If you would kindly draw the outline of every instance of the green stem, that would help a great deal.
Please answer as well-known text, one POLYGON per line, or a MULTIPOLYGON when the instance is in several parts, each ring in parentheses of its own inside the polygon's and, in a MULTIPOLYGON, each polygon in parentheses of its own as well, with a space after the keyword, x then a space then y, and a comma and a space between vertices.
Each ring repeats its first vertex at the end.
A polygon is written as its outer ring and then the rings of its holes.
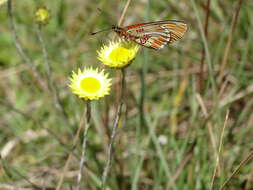
POLYGON ((117 130, 119 125, 119 121, 121 116, 123 103, 124 103, 125 85, 125 70, 123 67, 121 70, 122 75, 121 84, 121 89, 120 102, 118 106, 116 115, 113 126, 111 135, 110 140, 108 151, 107 162, 104 169, 102 178, 102 182, 101 189, 104 190, 105 190, 108 176, 110 168, 111 168, 113 157, 113 146, 116 136, 117 130))
POLYGON ((82 153, 79 167, 79 171, 77 181, 77 190, 80 190, 80 185, 83 173, 83 169, 86 159, 86 150, 88 138, 88 131, 90 127, 91 111, 90 101, 88 100, 86 103, 86 111, 85 115, 86 113, 85 127, 83 135, 83 136, 82 153))
POLYGON ((46 72, 48 84, 48 86, 52 94, 53 100, 54 106, 55 104, 56 109, 58 109, 63 116, 66 121, 69 122, 67 113, 66 112, 63 107, 63 106, 60 101, 59 93, 57 87, 52 78, 52 73, 51 62, 50 64, 48 53, 43 36, 42 30, 42 26, 40 25, 38 25, 37 28, 37 33, 39 40, 40 43, 42 48, 45 64, 46 68, 46 72))
POLYGON ((24 62, 26 66, 30 69, 33 74, 35 78, 38 82, 44 91, 48 91, 48 87, 44 81, 42 77, 33 64, 31 59, 27 56, 18 38, 18 37, 14 21, 13 14, 12 4, 12 0, 8 0, 8 15, 9 19, 10 27, 13 37, 14 43, 18 53, 24 62))

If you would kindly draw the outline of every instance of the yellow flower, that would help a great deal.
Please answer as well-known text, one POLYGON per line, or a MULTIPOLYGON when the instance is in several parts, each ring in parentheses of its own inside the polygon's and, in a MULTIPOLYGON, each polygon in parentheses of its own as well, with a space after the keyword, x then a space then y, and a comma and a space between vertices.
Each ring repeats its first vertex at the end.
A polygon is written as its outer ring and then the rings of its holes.
POLYGON ((50 14, 49 10, 48 10, 45 8, 38 8, 35 13, 35 19, 38 24, 48 24, 48 23, 50 19, 50 14))
POLYGON ((0 7, 8 1, 6 0, 0 0, 0 7))
POLYGON ((121 68, 126 66, 132 62, 134 58, 135 58, 140 46, 131 42, 130 42, 119 40, 120 41, 110 42, 109 45, 105 45, 97 52, 98 54, 98 58, 101 62, 107 66, 117 68, 121 68))
POLYGON ((105 74, 103 70, 99 73, 97 69, 89 68, 85 68, 82 72, 79 68, 77 73, 73 72, 72 71, 72 75, 70 78, 70 82, 69 86, 74 94, 78 95, 80 98, 84 98, 86 100, 96 100, 110 93, 111 79, 108 78, 108 74, 105 74))

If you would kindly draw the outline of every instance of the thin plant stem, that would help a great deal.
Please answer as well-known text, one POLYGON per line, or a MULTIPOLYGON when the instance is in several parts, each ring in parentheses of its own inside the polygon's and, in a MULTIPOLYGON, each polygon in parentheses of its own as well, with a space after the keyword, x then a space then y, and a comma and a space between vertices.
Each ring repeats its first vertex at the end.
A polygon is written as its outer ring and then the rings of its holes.
POLYGON ((141 73, 140 74, 141 83, 140 98, 139 108, 140 116, 140 126, 143 127, 141 126, 146 126, 145 124, 144 109, 145 92, 145 85, 146 87, 145 78, 146 70, 146 66, 144 66, 147 63, 145 62, 142 69, 141 73))
MULTIPOLYGON (((69 153, 68 157, 66 161, 62 172, 59 180, 57 184, 56 190, 60 190, 63 183, 64 179, 65 176, 69 167, 70 162, 74 154, 74 151, 76 148, 80 134, 84 126, 83 127, 84 123, 84 119, 86 114, 83 114, 83 116, 80 121, 78 130, 77 131, 74 138, 73 143, 72 149, 69 153)), ((77 159, 77 156, 76 157, 77 159)))
POLYGON ((83 171, 84 165, 86 161, 87 157, 86 159, 86 150, 88 139, 88 132, 90 127, 91 113, 91 108, 89 99, 86 103, 86 114, 85 127, 83 135, 82 152, 81 158, 79 166, 79 171, 77 179, 77 190, 80 190, 81 180, 83 175, 83 171))
POLYGON ((239 165, 233 172, 227 180, 223 183, 219 189, 219 190, 223 190, 228 184, 231 179, 238 173, 240 169, 250 161, 253 159, 253 152, 252 150, 249 154, 239 165))
POLYGON ((160 163, 163 169, 167 179, 168 179, 168 184, 165 186, 171 186, 171 189, 176 190, 177 190, 177 188, 175 184, 173 183, 170 168, 167 161, 166 157, 160 144, 158 141, 157 134, 156 136, 155 129, 158 124, 159 120, 157 117, 152 123, 150 116, 149 118, 147 115, 146 121, 147 127, 149 131, 149 136, 150 136, 156 150, 157 154, 158 155, 161 162, 160 163))
POLYGON ((128 0, 124 8, 122 13, 118 22, 118 26, 122 26, 120 25, 122 24, 126 14, 126 12, 130 4, 131 0, 128 0))
POLYGON ((213 186, 215 179, 219 164, 220 160, 220 156, 221 150, 223 144, 223 140, 225 129, 226 128, 229 115, 229 109, 226 114, 225 122, 224 123, 221 134, 220 138, 219 149, 218 147, 218 152, 216 160, 215 168, 214 169, 212 178, 211 183, 210 190, 214 189, 213 188, 213 186))
MULTIPOLYGON (((149 58, 148 52, 145 48, 143 52, 144 54, 144 59, 141 72, 140 75, 140 80, 141 84, 140 93, 139 107, 140 117, 140 124, 137 130, 139 130, 138 133, 140 133, 140 130, 143 126, 147 126, 145 118, 144 107, 145 96, 146 90, 146 81, 145 79, 148 68, 149 58)), ((146 19, 149 20, 150 15, 150 0, 149 0, 147 4, 146 13, 146 19)), ((139 137, 138 142, 140 139, 139 137)), ((140 136, 139 134, 138 136, 140 136)))
POLYGON ((109 146, 108 151, 107 160, 106 164, 104 168, 102 179, 102 183, 101 188, 103 190, 105 190, 108 176, 110 168, 111 168, 113 157, 113 150, 114 152, 113 146, 115 139, 117 131, 119 125, 119 121, 121 116, 123 104, 124 103, 125 85, 125 70, 123 67, 121 70, 122 77, 121 82, 121 90, 120 99, 120 103, 118 104, 117 111, 113 125, 112 131, 111 133, 109 146))
MULTIPOLYGON (((203 45, 202 50, 201 60, 200 69, 199 86, 199 91, 201 92, 203 91, 204 71, 204 63, 206 55, 205 54, 205 49, 203 45)), ((209 23, 210 11, 211 0, 207 0, 206 9, 206 16, 205 18, 204 33, 207 41, 208 35, 208 27, 209 23)))
POLYGON ((36 68, 33 64, 31 60, 26 54, 23 49, 20 42, 19 41, 17 34, 16 28, 14 22, 13 15, 12 4, 12 0, 8 0, 8 14, 10 27, 12 32, 13 38, 15 45, 16 48, 18 53, 23 60, 26 65, 32 72, 35 78, 38 82, 43 90, 47 91, 49 90, 48 87, 42 78, 40 74, 36 69, 36 68))
POLYGON ((51 64, 49 60, 48 52, 46 47, 45 42, 43 38, 42 27, 42 25, 37 25, 37 33, 42 49, 46 67, 46 74, 49 88, 52 93, 53 97, 53 101, 56 108, 57 109, 61 112, 65 119, 68 120, 68 116, 63 107, 60 101, 59 95, 57 87, 52 78, 52 71, 51 64))
POLYGON ((52 85, 52 81, 53 83, 51 75, 52 71, 51 65, 49 60, 48 51, 47 51, 43 36, 42 31, 42 25, 38 24, 37 27, 37 33, 39 41, 41 44, 42 49, 46 67, 46 73, 48 78, 48 82, 49 86, 52 85))
POLYGON ((230 51, 233 40, 234 34, 237 27, 236 27, 239 16, 240 11, 243 1, 244 0, 239 0, 236 8, 235 13, 231 22, 231 31, 229 35, 227 43, 225 48, 223 57, 220 68, 220 73, 219 80, 221 80, 225 67, 226 67, 228 58, 229 52, 230 51))
POLYGON ((202 39, 205 52, 205 57, 207 62, 208 68, 208 72, 210 77, 209 78, 211 83, 211 87, 213 92, 213 96, 216 97, 217 91, 216 87, 216 83, 214 77, 213 67, 212 63, 209 49, 205 34, 203 28, 201 21, 200 15, 196 5, 196 0, 191 0, 192 7, 197 19, 198 25, 200 32, 201 37, 202 39))

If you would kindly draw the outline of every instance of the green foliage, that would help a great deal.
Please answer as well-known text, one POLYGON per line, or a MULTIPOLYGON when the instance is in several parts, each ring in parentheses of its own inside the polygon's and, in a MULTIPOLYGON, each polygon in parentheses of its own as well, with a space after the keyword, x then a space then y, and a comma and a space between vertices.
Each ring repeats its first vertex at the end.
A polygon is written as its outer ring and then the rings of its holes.
MULTIPOLYGON (((117 190, 139 190, 143 189, 162 190, 171 189, 188 190, 192 189, 197 190, 210 189, 213 182, 213 189, 218 189, 246 157, 250 154, 253 144, 252 140, 253 130, 252 120, 253 116, 252 84, 253 42, 252 31, 253 21, 252 2, 243 1, 234 32, 231 24, 237 8, 239 0, 229 1, 211 1, 211 6, 207 38, 203 35, 206 13, 206 1, 193 1, 132 1, 126 13, 125 25, 149 21, 176 19, 183 20, 189 25, 189 29, 183 39, 159 51, 141 50, 135 61, 127 69, 126 75, 127 85, 125 104, 115 145, 115 158, 110 172, 108 189, 117 190), (216 163, 223 124, 226 123, 215 181, 211 182, 216 163), (206 51, 210 56, 205 56, 203 77, 201 80, 201 58, 205 41, 206 51), (221 66, 232 31, 232 40, 224 70, 221 66), (229 109, 228 120, 226 116, 229 109)), ((61 103, 67 116, 56 108, 52 90, 44 90, 29 68, 16 51, 7 14, 7 5, 0 5, 0 125, 1 129, 0 138, 1 153, 7 150, 8 143, 15 142, 3 158, 0 173, 0 189, 6 188, 8 184, 17 187, 33 186, 35 184, 43 189, 57 186, 69 153, 74 143, 74 138, 84 111, 85 103, 73 95, 68 87, 68 78, 72 70, 77 71, 78 67, 93 66, 103 67, 98 60, 96 51, 105 43, 114 38, 113 32, 105 32, 91 37, 90 33, 116 24, 127 1, 48 1, 13 1, 13 15, 19 40, 26 53, 42 77, 43 81, 47 83, 46 63, 44 58, 41 44, 38 38, 34 14, 37 7, 46 6, 52 15, 49 24, 42 27, 42 33, 52 70, 51 76, 57 87, 61 103), (98 12, 98 7, 104 12, 98 12)), ((107 155, 110 132, 116 111, 119 94, 119 75, 114 70, 106 69, 114 79, 114 86, 109 96, 98 102, 92 102, 92 124, 88 138, 87 168, 82 183, 83 189, 99 189, 101 178, 107 155)), ((227 189, 234 190, 242 189, 249 190, 253 188, 252 180, 253 176, 252 163, 248 161, 228 183, 227 189)), ((82 132, 62 185, 63 190, 75 185, 80 162, 82 132)))

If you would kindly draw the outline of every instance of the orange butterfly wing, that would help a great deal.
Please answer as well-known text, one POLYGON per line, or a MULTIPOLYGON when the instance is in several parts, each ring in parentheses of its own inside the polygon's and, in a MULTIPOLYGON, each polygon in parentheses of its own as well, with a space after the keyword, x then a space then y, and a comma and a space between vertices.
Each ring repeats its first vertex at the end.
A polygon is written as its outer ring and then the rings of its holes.
POLYGON ((124 29, 128 35, 130 40, 131 39, 133 40, 137 43, 141 45, 152 49, 156 49, 157 50, 162 48, 168 43, 172 43, 182 38, 187 30, 187 24, 181 21, 177 21, 169 20, 167 21, 162 21, 145 23, 132 25, 125 27, 124 29))

